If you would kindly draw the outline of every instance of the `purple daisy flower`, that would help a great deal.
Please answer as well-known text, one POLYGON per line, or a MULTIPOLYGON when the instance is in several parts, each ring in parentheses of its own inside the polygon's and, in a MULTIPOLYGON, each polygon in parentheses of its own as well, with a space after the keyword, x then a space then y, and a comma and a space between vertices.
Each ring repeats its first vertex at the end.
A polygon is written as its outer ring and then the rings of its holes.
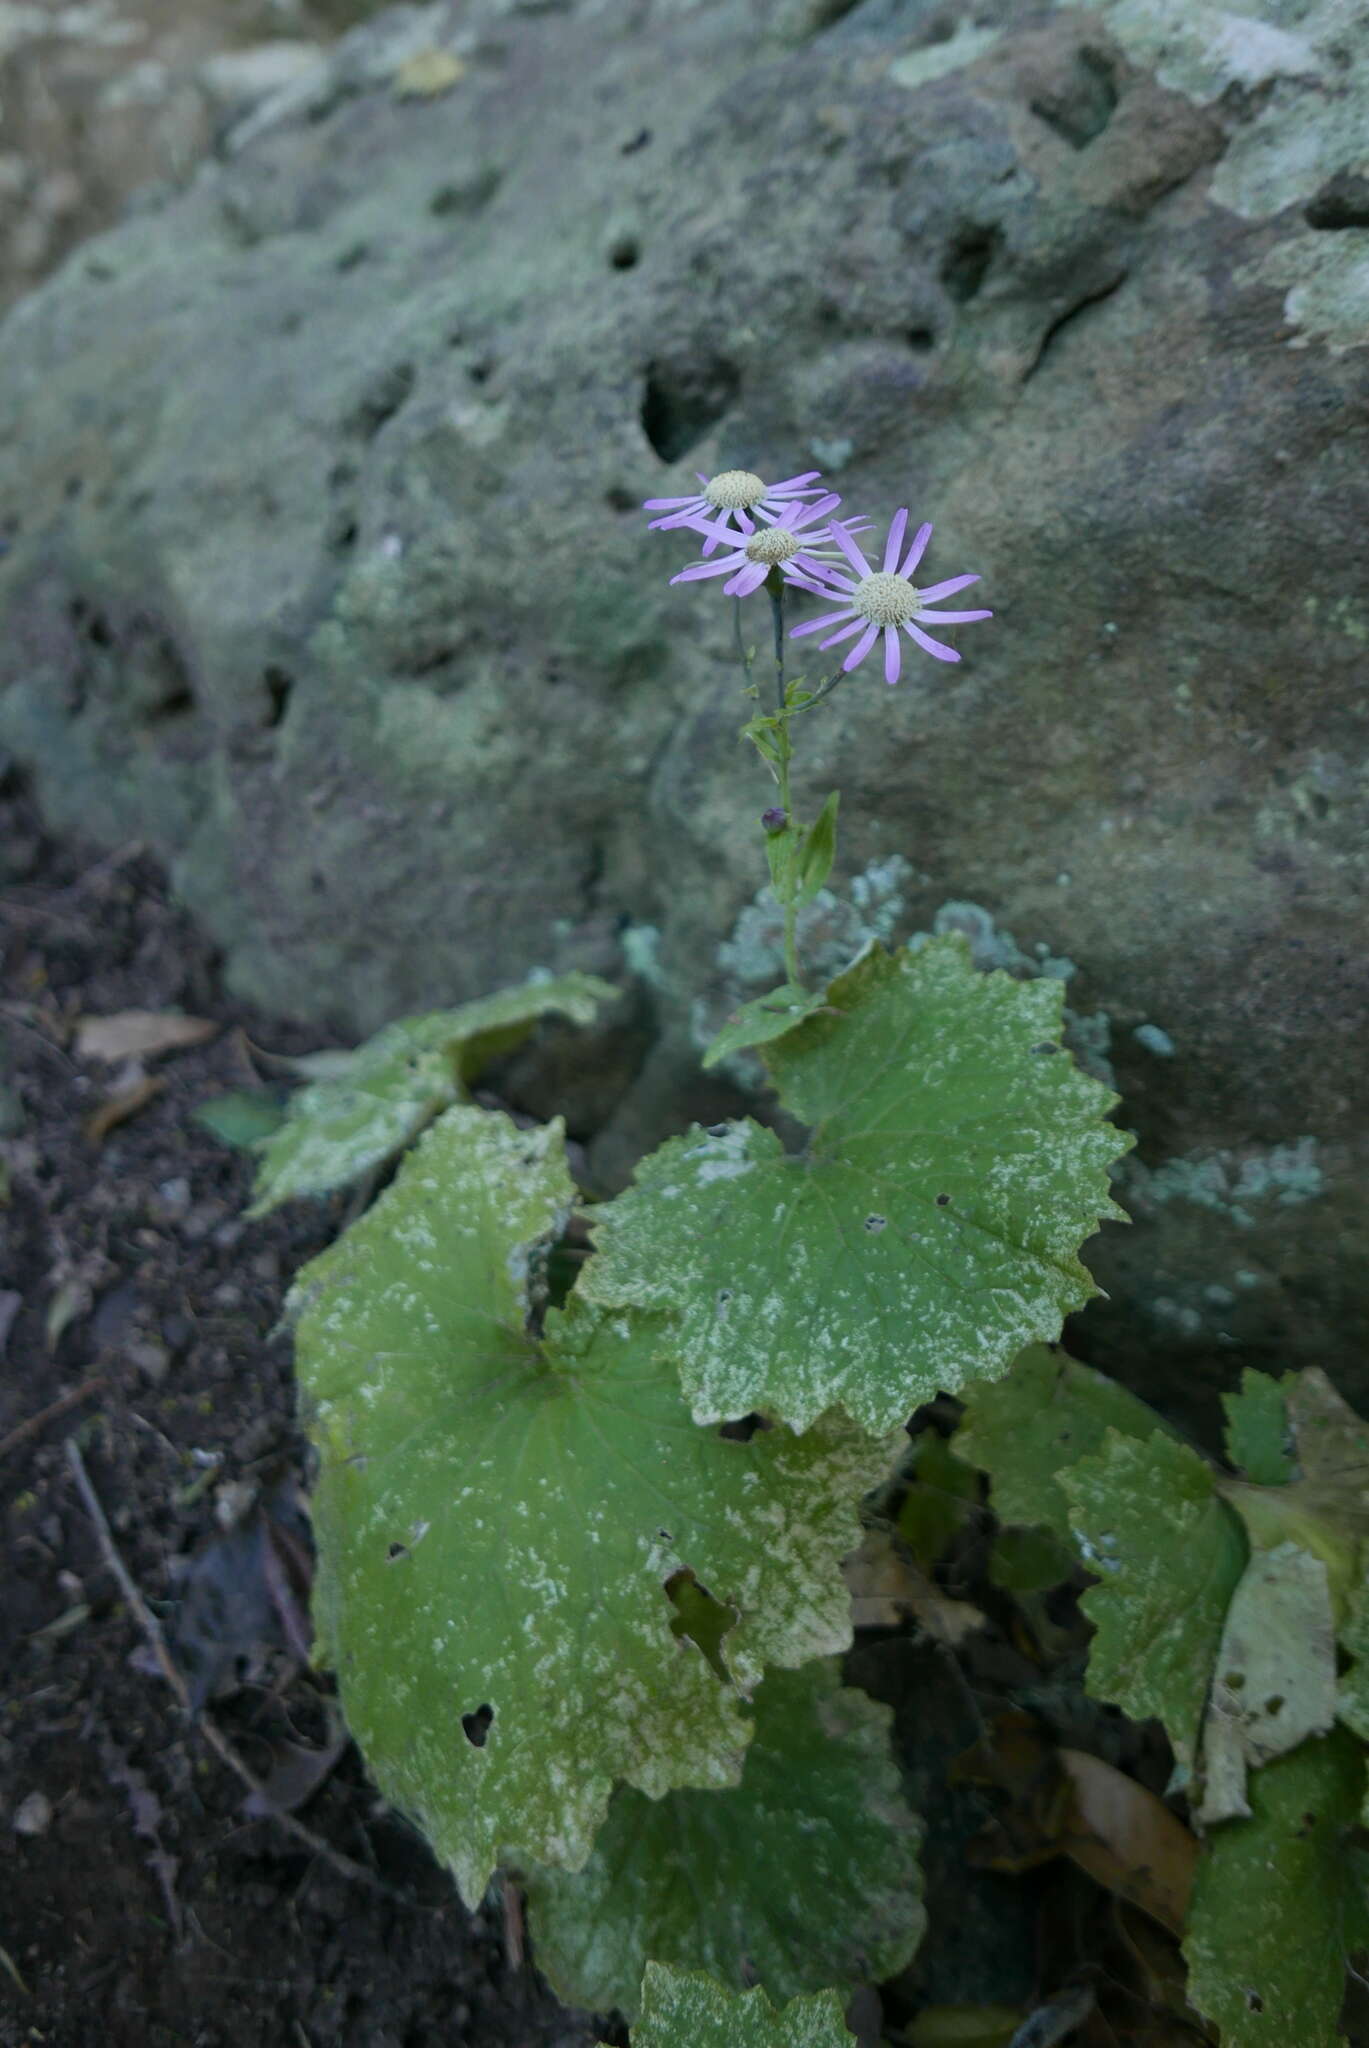
POLYGON ((828 568, 823 572, 827 588, 819 593, 841 596, 844 609, 793 628, 793 637, 834 628, 819 645, 825 649, 859 634, 841 668, 847 673, 867 657, 881 633, 884 637, 884 668, 886 684, 896 684, 901 671, 900 626, 927 653, 942 661, 959 662, 961 655, 923 630, 921 622, 940 625, 968 622, 993 616, 989 610, 938 612, 926 609, 936 600, 949 597, 981 579, 975 574, 960 575, 920 590, 909 580, 921 559, 933 530, 931 523, 921 526, 900 566, 899 559, 909 515, 905 507, 896 513, 888 533, 882 570, 874 572, 839 522, 832 522, 830 533, 842 550, 855 575, 828 568))
MULTIPOLYGON (((729 469, 710 478, 696 472, 703 492, 696 496, 645 501, 643 508, 666 515, 649 522, 650 530, 670 529, 702 522, 728 528, 734 516, 752 515, 752 519, 773 525, 791 502, 824 496, 824 488, 816 482, 821 472, 807 472, 771 485, 750 471, 729 469)), ((720 542, 711 538, 705 546, 704 554, 711 554, 720 542)))
POLYGON ((744 597, 763 585, 771 568, 779 565, 787 580, 801 581, 806 589, 822 588, 828 598, 835 594, 830 588, 813 583, 810 578, 830 573, 830 568, 815 551, 833 544, 836 534, 825 524, 810 532, 804 530, 831 513, 841 502, 837 494, 829 494, 808 505, 794 499, 771 525, 758 526, 739 509, 740 535, 725 526, 693 522, 691 530, 704 536, 707 544, 727 546, 729 552, 715 559, 698 561, 671 578, 672 584, 729 574, 724 590, 728 596, 744 597))

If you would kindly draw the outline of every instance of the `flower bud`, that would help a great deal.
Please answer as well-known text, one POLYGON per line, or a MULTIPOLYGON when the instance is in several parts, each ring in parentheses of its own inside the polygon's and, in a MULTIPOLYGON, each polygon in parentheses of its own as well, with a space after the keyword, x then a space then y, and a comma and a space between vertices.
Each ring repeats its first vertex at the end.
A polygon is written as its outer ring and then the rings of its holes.
POLYGON ((785 830, 788 823, 788 815, 783 807, 773 806, 768 808, 762 813, 760 822, 768 835, 775 835, 785 830))

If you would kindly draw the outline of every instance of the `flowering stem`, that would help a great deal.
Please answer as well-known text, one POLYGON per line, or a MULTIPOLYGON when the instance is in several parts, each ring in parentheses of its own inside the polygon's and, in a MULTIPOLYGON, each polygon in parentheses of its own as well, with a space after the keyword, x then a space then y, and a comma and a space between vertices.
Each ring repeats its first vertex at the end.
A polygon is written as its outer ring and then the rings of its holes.
MULTIPOLYGON (((774 630, 778 720, 775 732, 775 753, 774 770, 779 792, 779 800, 791 830, 797 830, 797 822, 794 818, 790 785, 790 768, 793 752, 789 729, 789 719, 784 670, 784 582, 778 567, 772 567, 766 579, 766 588, 770 597, 774 630)), ((797 923, 798 905, 792 887, 783 901, 785 982, 796 987, 802 986, 797 949, 797 923)))

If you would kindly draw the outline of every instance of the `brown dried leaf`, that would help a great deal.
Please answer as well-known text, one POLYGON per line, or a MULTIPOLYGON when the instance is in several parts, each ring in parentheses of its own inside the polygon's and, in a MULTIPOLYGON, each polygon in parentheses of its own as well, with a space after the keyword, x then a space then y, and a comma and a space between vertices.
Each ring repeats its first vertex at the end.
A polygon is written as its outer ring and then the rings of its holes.
POLYGON ((1108 1891, 1134 1904, 1177 1935, 1183 1931, 1199 1852, 1198 1839, 1153 1793, 1112 1766, 1085 1752, 1062 1748, 1058 1760, 1071 1786, 1073 1798, 1060 1848, 1108 1891))
POLYGON ((164 1089, 166 1081, 160 1076, 142 1076, 137 1080, 115 1091, 84 1121, 83 1129, 87 1140, 94 1144, 101 1144, 111 1131, 141 1110, 164 1089))
POLYGON ((75 1050, 78 1058, 113 1062, 198 1045, 214 1035, 220 1027, 214 1021, 173 1013, 130 1010, 103 1017, 82 1017, 77 1024, 75 1050))
POLYGON ((854 1627, 895 1627, 907 1618, 915 1619, 929 1636, 953 1648, 985 1624, 985 1616, 974 1605, 947 1597, 910 1559, 900 1544, 887 1531, 869 1530, 860 1547, 845 1560, 842 1571, 851 1594, 854 1627))

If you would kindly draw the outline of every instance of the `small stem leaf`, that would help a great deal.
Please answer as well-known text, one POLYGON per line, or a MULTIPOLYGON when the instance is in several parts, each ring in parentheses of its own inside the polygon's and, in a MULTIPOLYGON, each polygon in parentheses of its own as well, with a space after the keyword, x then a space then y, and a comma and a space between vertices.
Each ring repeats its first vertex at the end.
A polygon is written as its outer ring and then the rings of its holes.
POLYGON ((825 991, 811 993, 789 983, 741 1005, 710 1043, 702 1055, 704 1069, 710 1069, 737 1052, 764 1044, 785 1034, 824 1005, 827 999, 825 991))
POLYGON ((1245 1569, 1248 1552, 1240 1522, 1218 1494, 1214 1471, 1194 1450, 1158 1430, 1144 1443, 1109 1427, 1098 1452, 1057 1475, 1069 1503, 1071 1523, 1088 1565, 1101 1578, 1080 1603, 1097 1629, 1090 1650, 1086 1687, 1095 1698, 1117 1704, 1134 1719, 1161 1718, 1186 1778, 1194 1772, 1202 1721, 1231 1598, 1245 1569))
POLYGON ((319 1559, 315 1612, 337 1670, 346 1717, 383 1792, 417 1819, 474 1906, 499 1860, 577 1867, 585 1860, 617 1779, 657 1797, 676 1786, 734 1783, 750 1731, 737 1703, 772 1662, 786 1667, 846 1647, 851 1619, 839 1562, 860 1538, 856 1502, 889 1472, 896 1452, 832 1416, 803 1438, 770 1429, 742 1443, 692 1425, 654 1319, 591 1309, 573 1292, 538 1340, 530 1331, 531 1277, 573 1199, 559 1128, 520 1131, 506 1118, 458 1104, 432 1126, 369 1213, 303 1272, 292 1293, 299 1369, 322 1465, 313 1507, 319 1559), (668 1584, 684 1571, 737 1618, 715 1647, 732 1680, 723 1684, 695 1643, 674 1636, 668 1584))
POLYGON ((765 844, 773 892, 777 901, 783 906, 794 900, 796 877, 802 851, 801 835, 791 822, 778 832, 767 834, 765 844))
POLYGON ((1197 1877, 1184 1943, 1190 2002, 1220 2028, 1222 2048, 1337 2048, 1347 1959, 1369 1945, 1365 1859, 1351 1839, 1366 1782, 1363 1750, 1341 1730, 1305 1744, 1250 1776, 1251 1817, 1214 1828, 1197 1877))
POLYGON ((565 2002, 593 2009, 634 2011, 644 1962, 698 1963, 736 1990, 758 1981, 775 2000, 832 1985, 846 1990, 893 1975, 911 1961, 925 1924, 916 1855, 920 1830, 901 1800, 899 1773, 889 1754, 889 1710, 842 1686, 833 1663, 820 1659, 796 1672, 770 1672, 755 1698, 754 1730, 740 1786, 722 1793, 677 1790, 655 1804, 633 1790, 619 1789, 588 1864, 579 1873, 533 1872, 527 1880, 528 1909, 539 1965, 565 2002))
POLYGON ((963 939, 947 938, 891 955, 875 946, 830 987, 824 1007, 771 1044, 765 1056, 784 1107, 813 1128, 805 1151, 787 1155, 775 1135, 749 1120, 671 1140, 640 1166, 636 1185, 595 1214, 598 1251, 582 1283, 594 1300, 668 1312, 682 1383, 700 1422, 760 1410, 802 1430, 834 1403, 876 1433, 900 1425, 919 1403, 1005 1366, 1029 1342, 1057 1337, 1063 1316, 1096 1291, 1076 1252, 1102 1218, 1121 1215, 1108 1196, 1107 1166, 1130 1142, 1101 1119, 1114 1098, 1063 1054, 1038 1056, 1059 1034, 1061 984, 976 973, 963 939))
POLYGON ((1074 1549, 1070 1504, 1059 1483, 1059 1475, 1102 1446, 1109 1428, 1142 1441, 1170 1426, 1141 1400, 1101 1373, 1073 1359, 1057 1346, 1035 1345, 1023 1352, 1000 1381, 973 1383, 964 1390, 966 1413, 953 1441, 958 1455, 990 1475, 991 1505, 1002 1522, 1047 1526, 1074 1549))
POLYGON ((826 882, 835 858, 837 835, 838 791, 829 795, 817 819, 805 836, 797 863, 796 884, 796 899, 801 905, 812 901, 826 882))
POLYGON ((330 1071, 296 1093, 279 1128, 258 1143, 261 1159, 249 1215, 261 1216, 293 1197, 325 1194, 346 1186, 395 1158, 447 1106, 463 1098, 467 1086, 482 1068, 527 1037, 543 1017, 556 1014, 582 1026, 619 993, 612 985, 587 974, 572 973, 505 990, 455 1009, 396 1021, 351 1053, 329 1062, 330 1071))
POLYGON ((669 1969, 653 1962, 647 1964, 641 1992, 642 2018, 630 2035, 631 2048, 856 2048, 854 2039, 845 2026, 842 2003, 836 1991, 824 1991, 794 2000, 777 2013, 761 1987, 740 1995, 726 1990, 705 1973, 669 1969))

